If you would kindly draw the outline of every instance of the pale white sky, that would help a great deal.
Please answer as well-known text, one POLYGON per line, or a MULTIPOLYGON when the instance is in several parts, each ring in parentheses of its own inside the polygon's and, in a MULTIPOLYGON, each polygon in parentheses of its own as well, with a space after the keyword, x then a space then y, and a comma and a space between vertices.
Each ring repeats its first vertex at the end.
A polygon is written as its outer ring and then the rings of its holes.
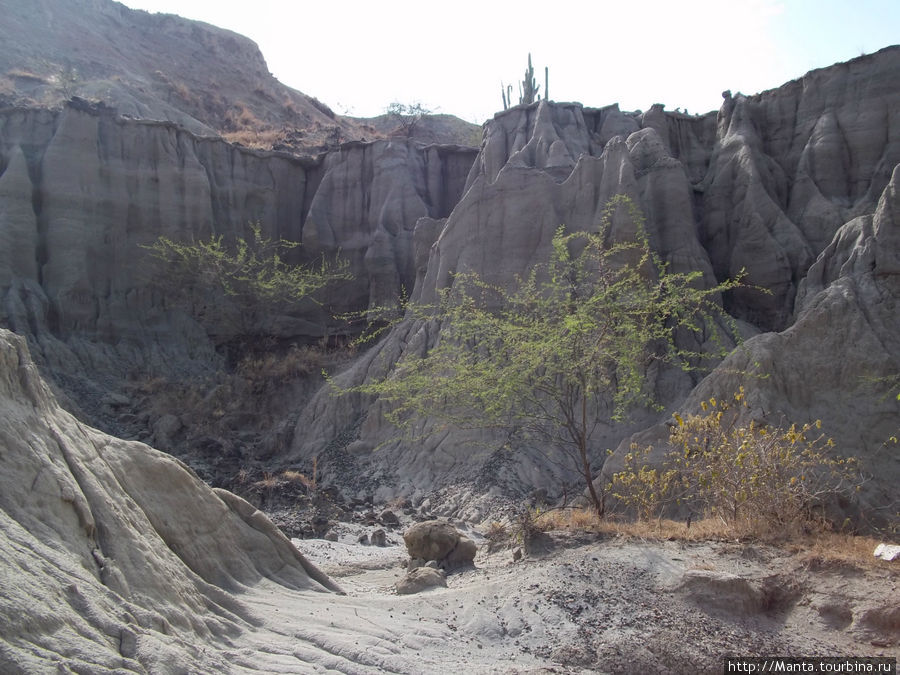
POLYGON ((512 84, 515 101, 529 51, 543 93, 543 67, 549 65, 550 99, 600 107, 617 101, 623 110, 647 109, 655 102, 700 113, 718 109, 723 89, 751 94, 780 85, 807 72, 900 42, 900 2, 893 0, 668 0, 557 2, 522 0, 517 2, 400 0, 381 2, 350 0, 123 0, 128 7, 176 14, 240 32, 258 43, 272 73, 285 84, 323 101, 339 113, 366 117, 381 114, 391 101, 420 102, 430 109, 480 123, 502 108, 500 82, 512 84))

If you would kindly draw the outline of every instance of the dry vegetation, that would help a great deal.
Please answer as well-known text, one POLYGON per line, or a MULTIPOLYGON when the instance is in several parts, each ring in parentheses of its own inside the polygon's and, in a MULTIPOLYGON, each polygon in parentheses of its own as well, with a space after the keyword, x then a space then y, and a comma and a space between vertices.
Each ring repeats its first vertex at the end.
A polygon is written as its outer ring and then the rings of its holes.
POLYGON ((758 423, 738 424, 740 409, 747 406, 742 387, 730 401, 711 399, 701 402, 704 413, 697 415, 675 415, 667 449, 660 453, 633 444, 625 456, 622 470, 613 474, 606 492, 640 521, 652 522, 678 514, 696 514, 699 518, 716 519, 737 536, 782 537, 848 528, 849 522, 835 523, 840 504, 850 505, 864 481, 854 458, 841 458, 833 450, 834 443, 822 433, 820 421, 783 428, 758 423))
MULTIPOLYGON (((291 345, 284 353, 265 351, 249 354, 243 357, 236 369, 236 374, 256 389, 263 388, 273 380, 278 381, 321 374, 322 370, 334 363, 334 353, 326 349, 323 344, 308 346, 291 345)), ((348 347, 344 357, 350 359, 353 355, 353 349, 348 347)))
POLYGON ((41 84, 45 84, 48 83, 48 79, 44 76, 29 70, 20 68, 14 68, 7 71, 6 75, 10 78, 15 79, 20 79, 30 81, 41 84))
POLYGON ((323 342, 311 345, 290 345, 284 348, 264 341, 258 349, 245 354, 231 371, 222 370, 209 376, 173 381, 162 378, 150 378, 138 384, 138 391, 151 399, 154 410, 159 414, 174 412, 183 418, 195 420, 200 430, 213 431, 217 421, 231 413, 254 412, 261 425, 275 421, 275 415, 266 413, 267 401, 289 389, 296 383, 322 381, 322 372, 345 362, 356 353, 352 346, 327 347, 323 342))
POLYGON ((848 566, 869 569, 892 569, 896 565, 874 557, 873 552, 881 540, 872 536, 835 532, 820 532, 790 536, 774 532, 767 536, 751 530, 742 530, 714 517, 689 522, 663 519, 649 521, 611 517, 601 518, 590 508, 570 507, 545 510, 531 509, 528 518, 517 517, 509 524, 502 521, 492 521, 485 526, 484 534, 495 549, 502 544, 520 543, 522 535, 522 522, 526 523, 529 532, 565 531, 648 541, 677 541, 694 542, 713 541, 737 543, 759 543, 776 547, 793 553, 799 560, 812 566, 848 566))
MULTIPOLYGON (((880 540, 855 533, 847 520, 828 518, 828 506, 838 499, 851 497, 862 480, 853 461, 826 453, 834 444, 818 431, 819 422, 784 429, 754 424, 738 426, 734 408, 745 405, 742 389, 729 402, 710 400, 703 403, 704 415, 675 416, 669 442, 671 450, 651 460, 651 448, 632 448, 621 469, 605 487, 604 494, 616 503, 600 517, 593 508, 525 508, 506 522, 496 521, 486 524, 485 535, 493 548, 513 542, 525 544, 540 533, 556 530, 651 540, 742 542, 771 545, 795 554, 801 562, 814 566, 831 565, 873 568, 890 565, 872 555, 880 540)), ((896 532, 892 524, 883 533, 896 532)))

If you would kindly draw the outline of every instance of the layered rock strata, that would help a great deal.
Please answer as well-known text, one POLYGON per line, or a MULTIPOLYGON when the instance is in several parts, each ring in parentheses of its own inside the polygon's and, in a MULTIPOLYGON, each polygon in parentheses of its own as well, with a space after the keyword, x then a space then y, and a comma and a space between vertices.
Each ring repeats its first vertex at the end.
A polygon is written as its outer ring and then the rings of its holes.
MULTIPOLYGON (((0 321, 29 337, 38 359, 61 378, 76 376, 78 384, 155 371, 188 373, 216 366, 215 346, 228 341, 223 329, 205 332, 143 275, 139 246, 162 234, 183 238, 241 234, 247 222, 260 221, 267 235, 303 240, 308 255, 341 252, 351 263, 356 279, 324 299, 326 311, 390 305, 402 291, 426 302, 451 282, 454 272, 475 271, 491 282, 508 285, 548 256, 552 233, 562 224, 572 230, 594 228, 611 196, 624 193, 642 208, 652 244, 674 271, 700 270, 709 285, 746 270, 750 286, 722 298, 746 338, 762 332, 756 344, 801 326, 824 293, 836 294, 849 273, 874 256, 886 270, 897 251, 889 183, 900 158, 899 48, 894 47, 813 73, 755 97, 726 92, 719 113, 693 117, 654 106, 643 114, 544 102, 499 113, 486 127, 480 152, 449 146, 419 146, 405 140, 348 144, 316 161, 305 161, 283 154, 254 152, 193 135, 171 124, 127 120, 109 111, 74 103, 60 112, 12 109, 0 115, 0 290, 3 300, 0 321)), ((382 419, 379 402, 352 396, 336 399, 325 389, 300 413, 284 463, 302 463, 318 457, 323 477, 339 481, 359 475, 385 495, 428 491, 460 481, 498 485, 515 492, 557 485, 570 474, 548 460, 541 448, 521 448, 510 454, 492 434, 440 430, 424 419, 416 443, 402 442, 382 419)), ((406 321, 349 367, 339 381, 351 385, 390 370, 405 351, 434 343, 439 326, 406 321)), ((272 320, 273 331, 290 339, 318 337, 330 328, 324 310, 302 308, 272 320)), ((660 402, 679 406, 699 377, 667 370, 648 373, 660 402)), ((653 411, 638 411, 629 424, 605 427, 596 438, 595 466, 602 464, 605 449, 660 418, 653 411)), ((796 405, 821 397, 811 371, 806 383, 793 385, 789 407, 773 399, 771 408, 801 418, 815 407, 796 405)), ((896 373, 896 346, 884 338, 884 354, 855 352, 869 372, 896 373)), ((865 427, 881 430, 866 411, 840 422, 848 437, 865 427)), ((792 367, 777 350, 767 361, 772 383, 792 367)), ((892 304, 881 300, 862 313, 871 322, 892 304)), ((878 292, 883 296, 892 272, 883 272, 878 292)), ((629 236, 625 222, 613 223, 617 236, 629 236)), ((835 333, 839 321, 817 326, 835 333)), ((73 386, 74 399, 91 397, 73 386)))
MULTIPOLYGON (((258 223, 267 237, 307 242, 300 259, 339 254, 351 263, 355 280, 322 299, 324 308, 336 313, 389 303, 414 283, 411 244, 413 227, 420 216, 446 217, 460 195, 474 151, 453 146, 422 146, 404 140, 349 144, 319 160, 304 160, 285 154, 247 151, 219 140, 198 137, 172 124, 129 120, 106 108, 74 103, 59 112, 36 109, 10 109, 0 112, 0 232, 4 245, 0 255, 0 323, 32 337, 42 360, 62 371, 83 367, 95 372, 126 373, 130 363, 145 371, 175 369, 188 372, 214 359, 213 348, 229 339, 228 326, 211 323, 206 336, 188 312, 166 297, 153 276, 161 273, 143 247, 162 235, 178 240, 248 236, 248 224, 258 223)), ((319 338, 328 331, 330 312, 302 307, 296 315, 271 318, 271 332, 299 340, 319 338)), ((195 297, 195 310, 214 299, 195 297)))

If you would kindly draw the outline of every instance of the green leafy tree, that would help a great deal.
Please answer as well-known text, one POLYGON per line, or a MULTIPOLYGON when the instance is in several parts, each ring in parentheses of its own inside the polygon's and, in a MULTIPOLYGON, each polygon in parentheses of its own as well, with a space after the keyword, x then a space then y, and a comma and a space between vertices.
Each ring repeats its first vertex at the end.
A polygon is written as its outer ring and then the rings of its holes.
POLYGON ((250 224, 250 238, 239 237, 231 244, 227 244, 221 234, 202 241, 180 242, 161 236, 152 244, 145 247, 162 265, 161 273, 156 276, 156 282, 172 295, 186 299, 198 291, 202 297, 223 296, 228 299, 230 307, 221 309, 228 316, 210 316, 208 312, 194 305, 194 315, 208 327, 224 323, 230 325, 241 341, 260 335, 265 318, 308 300, 315 301, 315 294, 332 283, 352 278, 348 262, 338 257, 332 260, 322 258, 312 263, 298 264, 289 260, 300 243, 281 239, 275 240, 263 236, 260 224, 250 224))
POLYGON ((386 404, 388 420, 409 432, 420 418, 432 418, 460 428, 495 428, 541 441, 563 451, 584 480, 597 514, 604 514, 603 498, 595 491, 591 465, 592 437, 600 425, 622 420, 634 406, 655 404, 647 383, 647 370, 654 361, 688 369, 698 367, 704 355, 681 346, 675 334, 688 332, 718 335, 715 317, 726 318, 720 304, 720 293, 739 284, 739 279, 704 289, 700 272, 674 273, 652 252, 641 213, 627 197, 617 196, 609 202, 596 232, 566 233, 562 227, 554 235, 551 259, 508 288, 487 283, 476 274, 458 274, 434 306, 408 305, 406 319, 434 320, 441 326, 437 344, 423 353, 405 355, 385 377, 349 390, 377 396, 386 404), (635 237, 620 241, 612 233, 612 221, 630 220, 635 237))

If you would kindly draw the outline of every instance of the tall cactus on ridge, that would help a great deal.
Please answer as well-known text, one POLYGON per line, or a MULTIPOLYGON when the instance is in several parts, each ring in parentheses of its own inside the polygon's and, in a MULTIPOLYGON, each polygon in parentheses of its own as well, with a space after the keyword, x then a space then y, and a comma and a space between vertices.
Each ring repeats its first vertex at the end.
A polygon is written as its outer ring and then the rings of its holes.
POLYGON ((535 102, 535 100, 539 100, 538 92, 539 88, 534 77, 534 72, 531 60, 531 55, 529 52, 528 59, 528 66, 525 72, 525 77, 522 83, 522 92, 520 98, 520 104, 530 104, 535 102))
MULTIPOLYGON (((519 99, 519 104, 531 104, 540 99, 539 91, 540 87, 536 81, 530 53, 528 55, 528 64, 525 74, 524 79, 518 83, 519 99)), ((501 94, 503 102, 503 109, 506 110, 513 105, 512 92, 512 85, 505 85, 501 82, 501 94)), ((544 99, 548 101, 549 83, 549 68, 545 66, 544 73, 544 99)))
POLYGON ((501 93, 503 101, 503 109, 506 110, 508 109, 512 102, 512 85, 505 85, 505 87, 501 81, 501 93))

